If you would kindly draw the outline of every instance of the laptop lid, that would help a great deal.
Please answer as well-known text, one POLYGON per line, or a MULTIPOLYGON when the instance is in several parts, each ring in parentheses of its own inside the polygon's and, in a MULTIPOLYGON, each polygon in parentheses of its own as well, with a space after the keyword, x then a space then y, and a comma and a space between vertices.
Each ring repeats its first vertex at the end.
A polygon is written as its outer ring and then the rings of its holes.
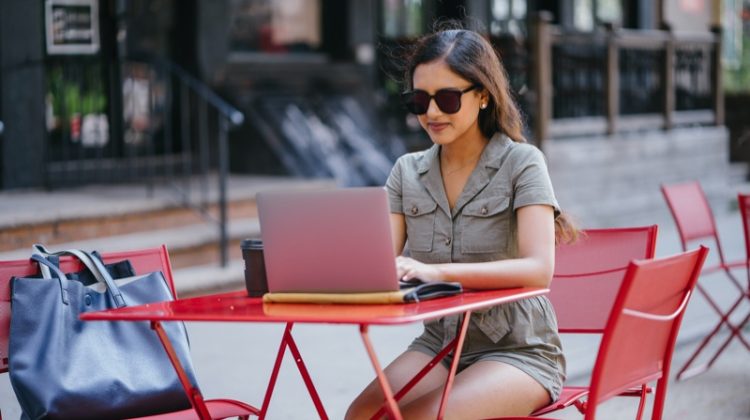
POLYGON ((387 194, 383 187, 366 187, 324 190, 284 191, 270 191, 257 193, 257 202, 264 249, 264 258, 269 292, 364 292, 391 291, 399 289, 392 242, 387 194))

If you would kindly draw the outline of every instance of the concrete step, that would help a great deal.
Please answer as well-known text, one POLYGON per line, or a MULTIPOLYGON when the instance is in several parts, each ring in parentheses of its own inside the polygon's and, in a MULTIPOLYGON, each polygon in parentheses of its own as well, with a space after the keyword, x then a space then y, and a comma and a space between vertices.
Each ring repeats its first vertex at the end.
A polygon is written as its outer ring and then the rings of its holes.
MULTIPOLYGON (((230 288, 243 287, 244 272, 239 244, 243 239, 260 235, 255 198, 258 191, 276 189, 311 189, 331 187, 335 185, 331 180, 309 180, 293 178, 232 176, 228 186, 228 245, 230 264, 226 267, 220 267, 219 232, 217 223, 208 222, 194 210, 185 208, 176 203, 173 191, 163 187, 156 187, 148 196, 143 186, 122 185, 118 186, 91 186, 73 190, 4 192, 0 193, 0 260, 28 259, 32 243, 43 243, 53 251, 73 248, 106 252, 137 249, 166 245, 175 274, 175 283, 180 295, 191 295, 230 288)), ((218 195, 214 188, 203 197, 209 213, 216 216, 218 195)))
MULTIPOLYGON (((196 209, 183 206, 174 190, 164 186, 156 187, 149 195, 144 186, 94 186, 73 190, 46 192, 13 192, 0 194, 0 252, 24 248, 34 243, 59 244, 97 238, 209 223, 213 220, 218 220, 218 194, 213 189, 198 195, 199 188, 194 186, 191 202, 202 204, 207 217, 202 216, 196 209)), ((257 217, 255 194, 264 189, 293 188, 316 188, 333 185, 329 180, 302 180, 291 178, 255 177, 231 177, 228 187, 228 219, 257 217)))
MULTIPOLYGON (((169 252, 171 262, 174 268, 181 268, 211 263, 217 263, 219 259, 218 243, 219 239, 219 233, 216 226, 207 224, 197 224, 174 228, 154 230, 129 234, 101 237, 61 243, 49 246, 50 250, 76 249, 93 250, 108 252, 154 247, 166 244, 169 252)), ((260 235, 259 223, 257 218, 244 218, 230 221, 227 234, 230 240, 230 255, 235 258, 241 258, 241 253, 239 247, 241 240, 248 237, 256 237, 260 235)), ((31 248, 29 247, 0 253, 0 260, 24 259, 29 257, 31 248)))
POLYGON ((188 297, 233 290, 239 290, 245 288, 244 277, 244 261, 240 259, 229 260, 229 264, 225 267, 215 264, 210 264, 173 270, 174 282, 178 297, 188 297))

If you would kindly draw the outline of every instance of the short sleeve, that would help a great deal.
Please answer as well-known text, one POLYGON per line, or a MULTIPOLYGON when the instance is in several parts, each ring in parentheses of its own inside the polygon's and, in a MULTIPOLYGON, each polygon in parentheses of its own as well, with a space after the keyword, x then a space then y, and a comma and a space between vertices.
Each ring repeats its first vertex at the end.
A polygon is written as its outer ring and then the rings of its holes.
POLYGON ((544 156, 540 150, 533 146, 529 145, 525 145, 518 152, 519 159, 517 165, 515 165, 513 175, 515 180, 514 187, 515 192, 514 205, 514 210, 525 206, 534 205, 549 205, 553 207, 556 215, 560 212, 559 206, 555 196, 544 156))
POLYGON ((388 178, 387 178, 385 186, 388 194, 389 205, 391 213, 403 213, 402 198, 403 194, 402 181, 402 172, 403 158, 400 158, 394 165, 388 178))

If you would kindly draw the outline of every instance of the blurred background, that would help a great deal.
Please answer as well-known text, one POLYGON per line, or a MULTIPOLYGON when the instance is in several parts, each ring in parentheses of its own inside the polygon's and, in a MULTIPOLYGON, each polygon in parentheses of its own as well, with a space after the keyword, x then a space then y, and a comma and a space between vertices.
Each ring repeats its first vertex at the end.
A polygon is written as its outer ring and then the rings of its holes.
MULTIPOLYGON (((0 260, 27 259, 31 243, 41 242, 53 249, 79 248, 103 252, 168 245, 178 293, 184 296, 244 287, 240 240, 260 235, 254 194, 265 189, 382 185, 398 155, 430 147, 429 139, 400 103, 403 52, 418 36, 430 32, 438 20, 456 19, 486 35, 499 52, 526 123, 526 138, 545 152, 559 203, 583 228, 660 224, 659 256, 679 251, 676 232, 658 185, 698 179, 714 208, 730 256, 745 253, 735 193, 750 190, 750 0, 0 0, 0 260)), ((239 380, 261 388, 267 375, 242 363, 250 349, 271 356, 281 330, 272 325, 240 334, 199 324, 190 326, 205 395, 220 395, 239 380), (213 364, 230 361, 237 368, 234 381, 211 377, 213 364), (239 348, 238 357, 217 353, 227 347, 239 348)), ((714 375, 685 389, 683 411, 668 418, 747 418, 747 374, 736 366, 748 366, 742 354, 727 360, 726 372, 740 375, 737 381, 714 375), (722 382, 721 395, 735 395, 744 405, 722 403, 729 398, 706 394, 705 408, 732 407, 742 414, 710 415, 693 410, 696 394, 722 382)), ((372 374, 364 361, 338 358, 350 353, 364 357, 355 336, 346 342, 339 330, 300 328, 301 342, 338 356, 332 370, 355 366, 362 371, 321 382, 330 388, 334 417, 342 416, 350 399, 372 374)), ((690 328, 677 347, 692 343, 709 328, 714 316, 699 300, 689 308, 690 328)), ((379 337, 384 363, 400 352, 419 327, 379 337)), ((0 380, 0 403, 6 416, 19 414, 5 375, 0 380)), ((567 351, 591 353, 594 343, 566 344, 567 351)), ((305 416, 284 405, 276 419, 305 416)), ((571 377, 587 377, 589 366, 571 367, 571 377)), ((300 382, 293 370, 283 384, 300 382)))
POLYGON ((670 222, 658 189, 660 183, 699 179, 713 205, 727 209, 735 191, 731 185, 746 181, 750 153, 750 0, 351 0, 0 0, 0 192, 0 250, 5 257, 24 256, 29 243, 68 244, 101 238, 101 244, 124 243, 109 236, 143 234, 126 244, 168 243, 176 268, 219 262, 223 267, 239 257, 238 242, 258 233, 253 194, 266 188, 382 185, 396 157, 431 145, 415 118, 407 114, 399 102, 403 52, 418 36, 430 32, 439 20, 456 19, 486 35, 502 57, 516 99, 527 121, 526 138, 545 152, 560 204, 584 227, 670 222), (54 197, 58 204, 40 204, 54 197))
MULTIPOLYGON (((526 138, 545 152, 560 204, 584 227, 671 222, 658 190, 659 183, 699 179, 712 203, 725 209, 735 193, 730 184, 745 181, 750 153, 750 1, 744 0, 305 0, 0 0, 0 192, 0 254, 25 257, 25 248, 33 241, 64 244, 143 231, 155 243, 168 243, 176 267, 218 262, 224 267, 239 256, 239 240, 258 234, 253 194, 266 188, 382 185, 395 159, 404 153, 429 147, 430 140, 399 102, 404 51, 418 36, 430 32, 440 20, 454 19, 485 34, 501 55, 516 99, 527 121, 526 138), (39 201, 56 197, 58 205, 40 205, 39 201)), ((135 238, 128 244, 137 247, 151 242, 135 238)))

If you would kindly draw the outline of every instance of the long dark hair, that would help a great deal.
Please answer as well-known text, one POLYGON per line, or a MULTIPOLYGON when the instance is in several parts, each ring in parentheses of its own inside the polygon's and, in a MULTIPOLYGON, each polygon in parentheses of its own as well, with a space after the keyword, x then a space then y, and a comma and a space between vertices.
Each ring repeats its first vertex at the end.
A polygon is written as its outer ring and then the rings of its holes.
MULTIPOLYGON (((486 138, 491 138, 495 133, 500 132, 517 142, 525 142, 523 135, 523 120, 510 91, 508 78, 498 53, 488 40, 475 31, 463 29, 448 21, 445 27, 423 37, 416 42, 407 58, 405 77, 405 84, 409 89, 413 88, 413 75, 417 65, 443 60, 453 72, 465 79, 485 89, 489 95, 488 107, 479 113, 479 126, 482 133, 486 138)), ((555 229, 556 243, 568 243, 575 242, 578 236, 578 230, 571 218, 565 213, 559 213, 555 219, 555 229)))
POLYGON ((512 97, 507 76, 498 54, 488 40, 475 31, 454 28, 441 30, 423 37, 414 44, 411 54, 407 59, 405 83, 408 88, 412 88, 414 70, 418 65, 439 60, 444 61, 453 72, 465 79, 485 89, 489 95, 488 107, 479 113, 479 127, 485 137, 490 138, 497 132, 501 132, 516 142, 525 142, 522 132, 523 126, 521 115, 512 97))

